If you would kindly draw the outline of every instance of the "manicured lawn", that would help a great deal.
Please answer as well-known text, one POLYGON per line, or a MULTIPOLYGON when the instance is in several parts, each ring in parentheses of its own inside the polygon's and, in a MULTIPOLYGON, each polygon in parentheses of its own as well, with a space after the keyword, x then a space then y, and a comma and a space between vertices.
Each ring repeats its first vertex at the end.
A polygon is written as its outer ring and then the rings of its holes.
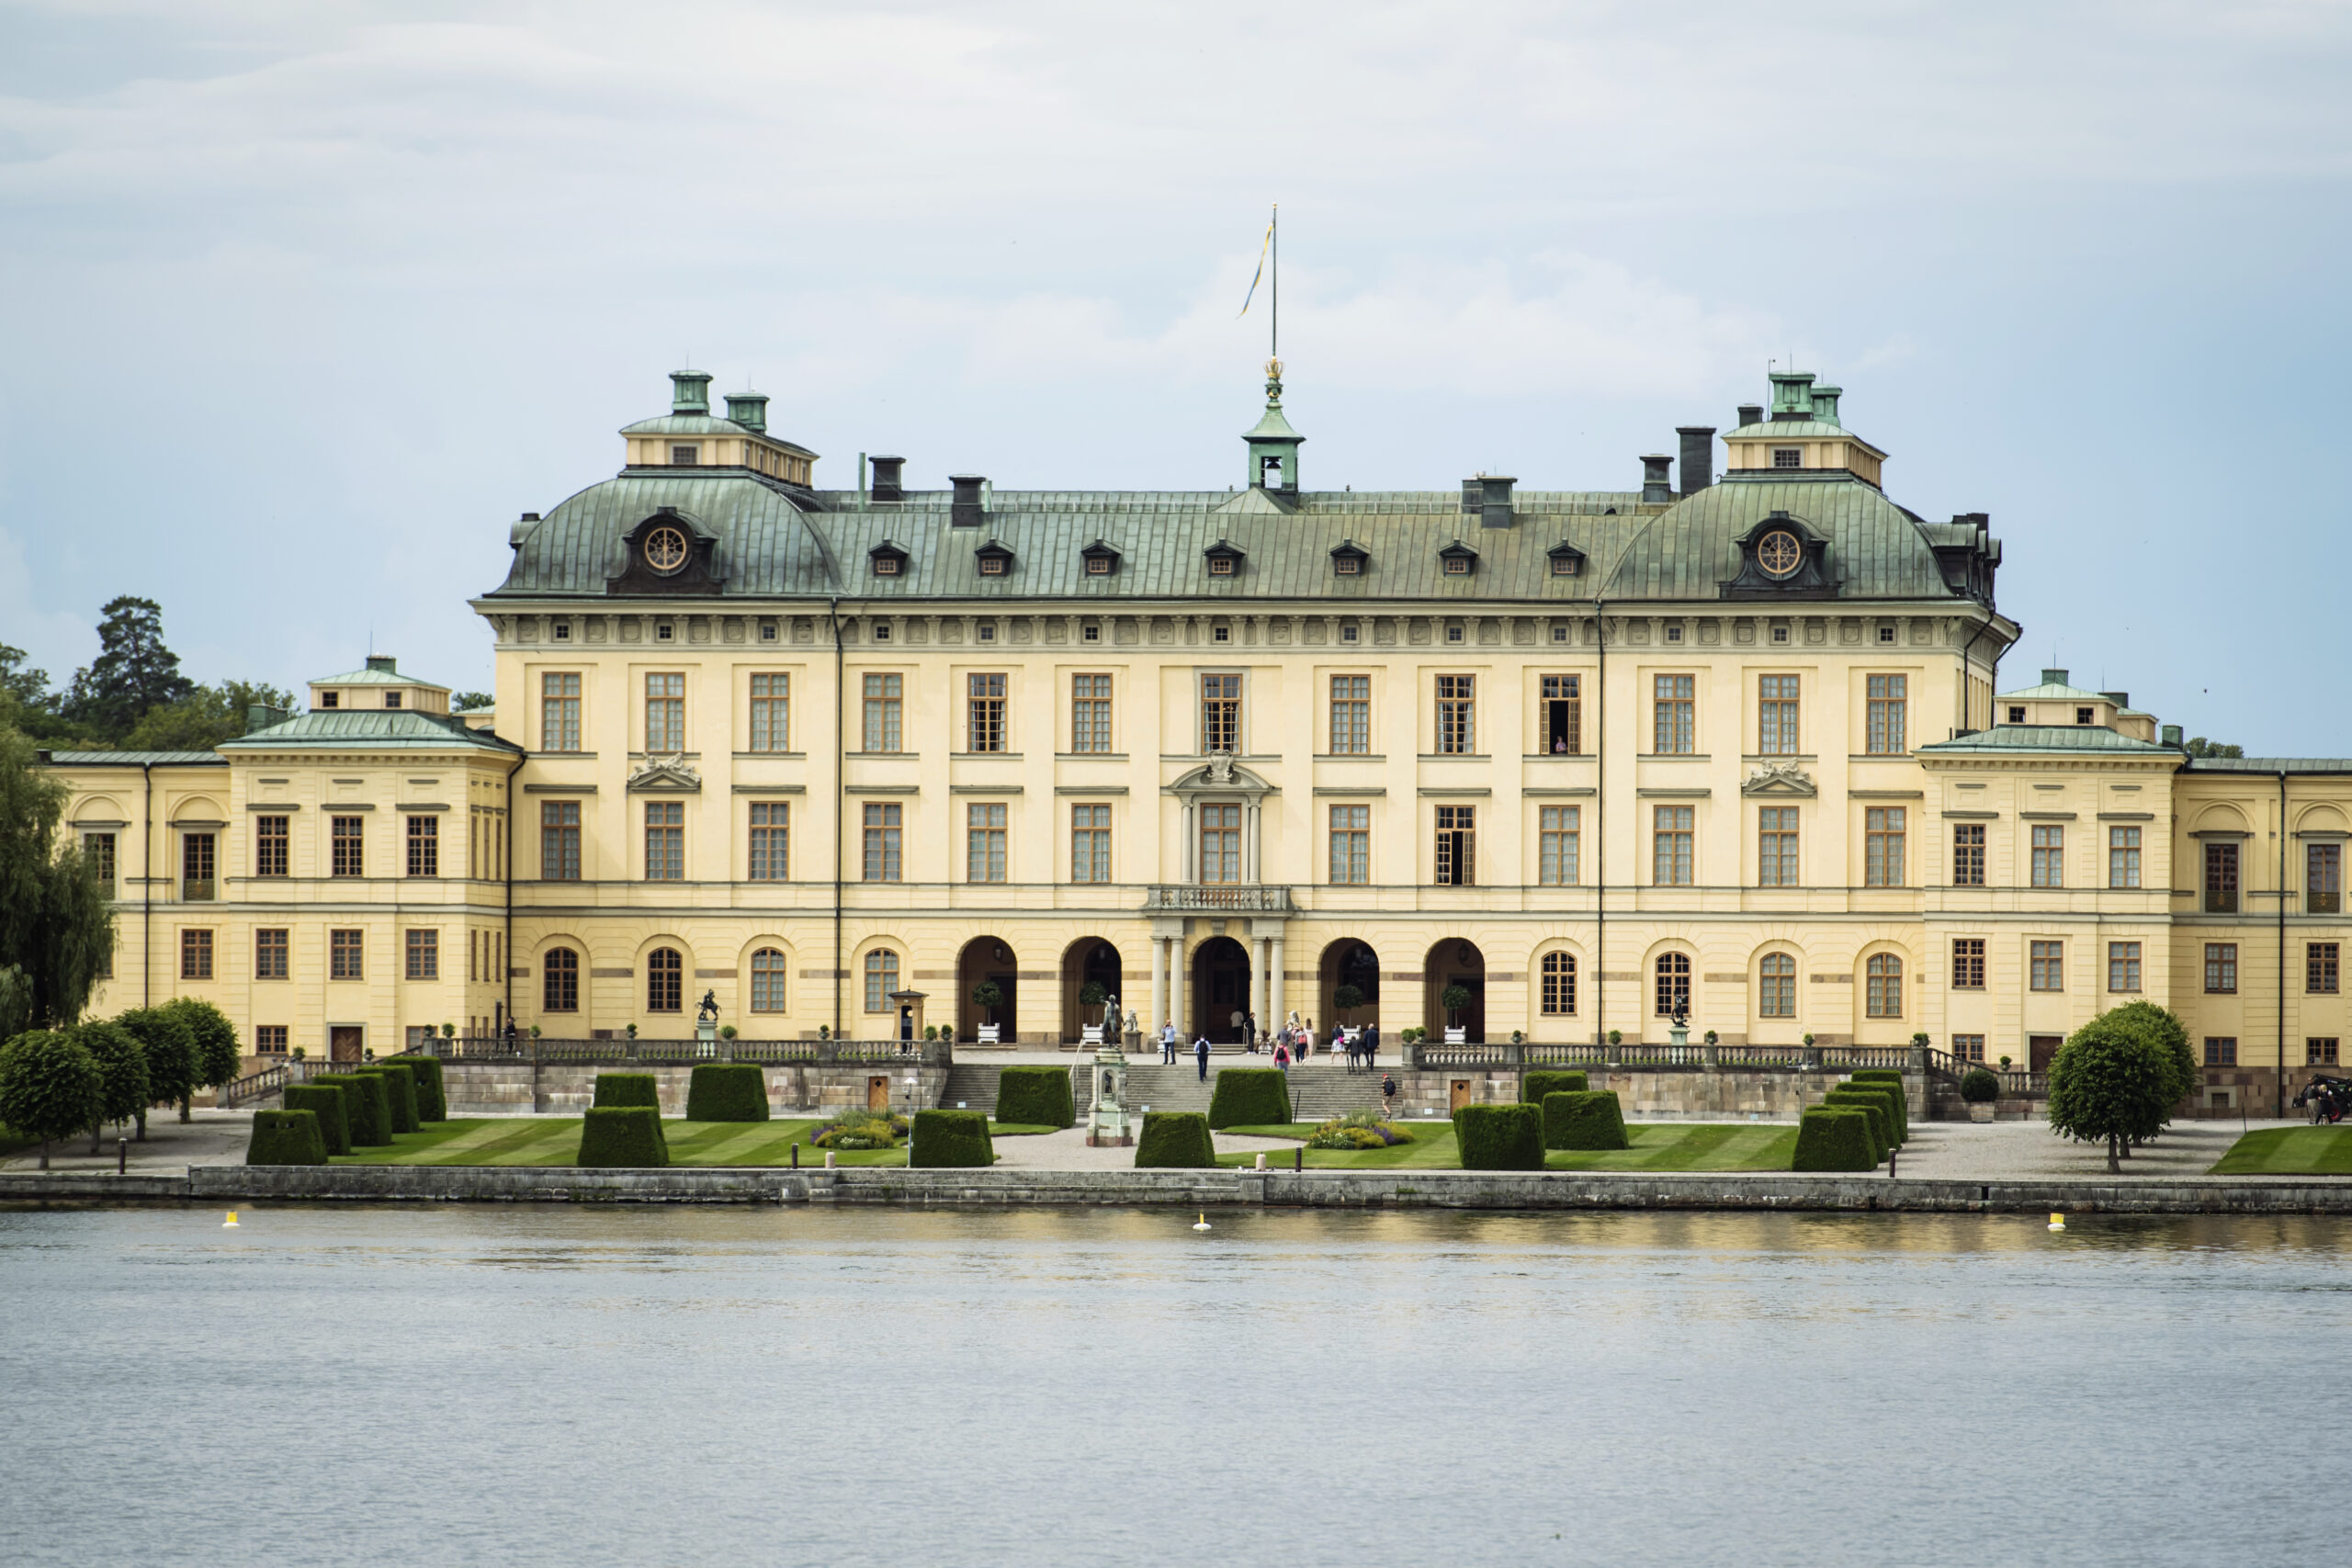
POLYGON ((989 1128, 991 1137, 1043 1135, 1063 1130, 1054 1126, 1044 1124, 1006 1124, 991 1122, 989 1128))
POLYGON ((2259 1175, 2352 1174, 2352 1123, 2335 1125, 2267 1129, 2249 1133, 2233 1144, 2209 1173, 2219 1175, 2259 1175))
MULTIPOLYGON (((1629 1126, 1630 1149, 1619 1151, 1554 1151, 1547 1156, 1546 1168, 1561 1170, 1712 1171, 1789 1169, 1797 1130, 1787 1125, 1670 1123, 1629 1126)), ((1451 1122, 1402 1122, 1416 1142, 1379 1150, 1344 1151, 1306 1150, 1306 1164, 1314 1168, 1458 1168, 1460 1156, 1451 1122)), ((1304 1139, 1314 1128, 1310 1122, 1236 1128, 1227 1131, 1258 1136, 1304 1139)), ((1254 1155, 1228 1155, 1220 1158, 1223 1165, 1246 1168, 1254 1164, 1254 1155)), ((1271 1153, 1270 1168, 1289 1164, 1289 1150, 1271 1153)))
MULTIPOLYGON (((396 1134, 392 1145, 367 1148, 333 1163, 440 1165, 566 1166, 576 1162, 582 1124, 579 1118, 457 1118, 409 1134, 396 1134)), ((664 1119, 663 1129, 675 1166, 786 1166, 791 1161, 790 1145, 798 1141, 802 1165, 822 1167, 826 1151, 807 1145, 823 1121, 813 1119, 775 1120, 765 1122, 699 1122, 664 1119)), ((837 1150, 837 1162, 842 1166, 903 1166, 906 1156, 904 1147, 895 1150, 837 1150)))

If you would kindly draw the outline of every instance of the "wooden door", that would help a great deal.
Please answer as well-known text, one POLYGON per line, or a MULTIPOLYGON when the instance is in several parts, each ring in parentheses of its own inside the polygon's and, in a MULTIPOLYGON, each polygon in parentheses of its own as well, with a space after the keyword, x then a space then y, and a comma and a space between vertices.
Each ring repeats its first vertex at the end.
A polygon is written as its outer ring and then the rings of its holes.
POLYGON ((885 1075, 868 1077, 866 1088, 866 1109, 871 1111, 888 1111, 890 1108, 889 1077, 885 1075))
POLYGON ((2029 1069, 2036 1073, 2047 1072, 2052 1059, 2064 1041, 2061 1035, 2033 1035, 2029 1037, 2029 1069))
POLYGON ((1471 1079, 1452 1079, 1450 1083, 1450 1111, 1459 1110, 1468 1104, 1474 1103, 1471 1079))
POLYGON ((362 1029, 356 1026, 336 1026, 330 1029, 330 1061, 336 1063, 356 1063, 362 1059, 362 1029))

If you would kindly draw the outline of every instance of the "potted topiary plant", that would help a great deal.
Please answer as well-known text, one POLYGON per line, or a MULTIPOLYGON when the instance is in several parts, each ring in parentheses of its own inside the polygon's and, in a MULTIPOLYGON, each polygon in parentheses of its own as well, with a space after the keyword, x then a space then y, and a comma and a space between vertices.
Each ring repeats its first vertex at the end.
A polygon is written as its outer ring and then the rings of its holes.
POLYGON ((1088 980, 1081 987, 1078 997, 1081 1007, 1097 1010, 1095 1021, 1091 1025, 1082 1024, 1082 1043, 1100 1044, 1103 1041, 1106 1023, 1100 1010, 1110 998, 1108 988, 1101 981, 1088 980))
POLYGON ((1511 1036, 1511 1043, 1516 1045, 1524 1043, 1524 1032, 1520 1030, 1513 1030, 1511 1036))
POLYGON ((444 1039, 451 1039, 455 1037, 457 1032, 454 1023, 445 1022, 441 1027, 441 1034, 444 1039))
POLYGON ((820 1042, 830 1040, 831 1036, 830 1026, 820 1024, 817 1036, 820 1042))
POLYGON ((995 981, 984 979, 973 988, 970 996, 971 1003, 984 1010, 985 1017, 978 1031, 978 1042, 985 1045, 999 1043, 1001 1027, 994 1021, 994 1010, 1003 1003, 1003 992, 995 981))
POLYGON ((731 1024, 721 1025, 718 1032, 720 1037, 731 1041, 737 1039, 739 1032, 737 1027, 731 1024))
POLYGON ((1705 1032, 1702 1042, 1709 1046, 1719 1044, 1718 1032, 1711 1029, 1705 1032))
POLYGON ((530 1026, 528 1032, 531 1038, 536 1040, 541 1037, 542 1033, 541 1027, 536 1023, 530 1026))
POLYGON ((1362 988, 1352 985, 1341 985, 1335 987, 1333 994, 1333 1007, 1351 1027, 1354 1022, 1353 1012, 1364 1005, 1365 998, 1362 988))
POLYGON ((1960 1088, 1962 1100, 1968 1105, 1971 1122, 1989 1122, 1995 1120, 1996 1106, 2000 1086, 1998 1077, 1979 1065, 1972 1067, 1962 1076, 1960 1088))
POLYGON ((1458 1022, 1460 1012, 1471 1004, 1471 994, 1467 987, 1455 983, 1447 987, 1441 994, 1440 1002, 1447 1016, 1444 1036, 1445 1043, 1461 1043, 1466 1042, 1466 1029, 1458 1022))
POLYGON ((928 1042, 935 1042, 939 1037, 939 1028, 935 1025, 926 1025, 924 1032, 924 1039, 928 1042))
POLYGON ((630 1022, 626 1027, 626 1037, 634 1042, 638 1037, 638 1025, 634 1022, 630 1022))

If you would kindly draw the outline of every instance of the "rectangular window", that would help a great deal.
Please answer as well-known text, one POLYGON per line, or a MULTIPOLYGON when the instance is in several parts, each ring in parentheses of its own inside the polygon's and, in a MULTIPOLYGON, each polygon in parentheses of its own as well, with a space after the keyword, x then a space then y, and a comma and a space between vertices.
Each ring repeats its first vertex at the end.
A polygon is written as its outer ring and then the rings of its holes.
POLYGON ((1330 678, 1329 750, 1332 755, 1369 755, 1369 675, 1340 675, 1330 678))
POLYGON ((541 803, 541 822, 542 879, 548 881, 578 881, 582 876, 581 807, 577 801, 549 801, 541 803))
POLYGON ((2142 886, 2142 856, 2141 829, 2136 827, 2109 827, 2109 888, 2136 888, 2142 886))
POLYGON ((1199 882, 1205 884, 1229 884, 1240 882, 1241 807, 1238 804, 1204 804, 1199 807, 1200 837, 1199 882))
POLYGON ((1986 942, 1981 938, 1962 938, 1952 940, 1952 965, 1951 985, 1954 989, 1984 989, 1986 983, 1986 942))
POLYGON ((2313 942, 2306 945, 2306 989, 2310 994, 2335 994, 2340 990, 2339 944, 2335 942, 2313 942))
POLYGON ((1803 447, 1774 447, 1772 451, 1772 467, 1777 469, 1797 469, 1803 467, 1803 447))
POLYGON ((1580 807, 1544 807, 1539 808, 1539 885, 1552 886, 1577 886, 1580 874, 1580 807))
POLYGON ((1439 886, 1475 886, 1475 807, 1436 807, 1435 883, 1439 886))
POLYGON ((1766 675, 1759 678, 1759 753, 1767 755, 1795 755, 1801 751, 1798 725, 1799 710, 1799 678, 1792 675, 1766 675))
POLYGON ((1865 886, 1894 887, 1905 886, 1906 874, 1907 807, 1867 807, 1865 813, 1865 886))
POLYGON ((2030 989, 2038 992, 2059 992, 2064 990, 2064 943, 2052 941, 2036 941, 2030 943, 2030 989))
POLYGON ((1684 806, 1661 806, 1654 807, 1654 884, 1657 886, 1690 886, 1693 882, 1693 840, 1694 807, 1684 806))
POLYGON ((2235 1037, 2207 1037, 2204 1042, 2204 1066, 2211 1067, 2234 1067, 2237 1064, 2237 1042, 2235 1037))
POLYGON ((2110 942, 2109 945, 2109 967, 2108 990, 2118 993, 2136 993, 2142 991, 2142 944, 2137 942, 2110 942))
POLYGON ((1660 675, 1654 677, 1654 752, 1657 754, 1692 754, 1695 750, 1695 677, 1689 675, 1660 675))
POLYGON ((1107 754, 1113 751, 1112 716, 1112 677, 1107 674, 1079 674, 1072 677, 1072 749, 1073 752, 1107 754))
POLYGON ((549 752, 579 752, 582 748, 582 676, 578 673, 545 673, 542 678, 542 728, 541 750, 549 752))
POLYGON ((866 955, 865 966, 865 1010, 871 1014, 890 1011, 889 995, 899 988, 899 954, 888 950, 876 950, 866 955))
POLYGON ((864 678, 864 750, 870 753, 894 753, 902 750, 902 675, 893 674, 866 674, 864 678))
POLYGON ((683 829, 683 802, 652 801, 645 806, 645 879, 650 881, 674 881, 684 879, 683 829))
POLYGON ((364 818, 357 816, 339 816, 331 818, 331 874, 337 877, 358 877, 364 874, 364 818))
POLYGON ((1866 1016, 1874 1019, 1894 1019, 1902 1017, 1903 964, 1900 958, 1890 953, 1871 955, 1866 961, 1865 978, 1866 1016))
POLYGON ((213 977, 214 933, 210 929, 184 929, 181 933, 181 957, 180 978, 191 980, 209 980, 213 977))
POLYGON ((689 444, 671 446, 671 463, 674 466, 695 466, 698 463, 699 445, 689 444))
POLYGON ((2306 854, 2306 912, 2313 914, 2336 914, 2341 910, 2341 873, 2342 845, 2331 842, 2308 844, 2306 854))
POLYGON ((289 875, 289 818, 282 815, 265 815, 254 818, 255 843, 254 874, 257 877, 282 878, 289 875))
POLYGON ((188 901, 211 901, 215 897, 215 838, 211 833, 187 832, 182 838, 182 899, 188 901))
POLYGON ((864 880, 871 882, 899 882, 902 878, 901 843, 902 827, 902 807, 896 804, 868 803, 863 807, 864 851, 864 880))
POLYGON ((1792 1019, 1796 1016, 1797 966, 1794 956, 1785 953, 1767 953, 1758 962, 1758 1016, 1792 1019))
POLYGON ((438 978, 438 957, 437 929, 412 929, 405 931, 405 976, 410 980, 435 980, 438 978))
POLYGON ((2204 908, 2206 912, 2236 912, 2239 899, 2239 847, 2234 841, 2205 844, 2204 908))
POLYGON ((2234 994, 2238 988, 2238 951, 2236 943, 2206 943, 2204 953, 2204 990, 2209 994, 2234 994))
POLYGON ((1437 750, 1440 754, 1466 755, 1475 753, 1475 677, 1464 675, 1442 675, 1436 677, 1437 701, 1437 750))
POLYGON ((974 883, 1004 883, 1007 879, 1007 832, 1008 807, 1002 804, 975 803, 967 804, 967 881, 974 883))
POLYGON ((1335 885, 1364 885, 1369 883, 1369 807, 1363 805, 1331 807, 1329 813, 1329 881, 1335 885))
POLYGON ((1541 962, 1541 1011, 1545 1016, 1574 1016, 1577 1006, 1577 975, 1575 955, 1563 953, 1545 953, 1541 962))
POLYGON ((1581 750, 1580 723, 1580 675, 1547 675, 1541 677, 1541 693, 1544 749, 1547 754, 1579 754, 1581 750))
POLYGON ((2306 1039, 2306 1066, 2333 1066, 2339 1065, 2339 1039, 2335 1037, 2313 1037, 2306 1039))
POLYGON ((1982 1064, 1985 1059, 1985 1037, 1981 1034, 1955 1034, 1951 1037, 1952 1054, 1958 1060, 1982 1064))
POLYGON ((2059 825, 2037 824, 2030 829, 2030 885, 2039 888, 2064 887, 2064 829, 2059 825))
POLYGON ((654 673, 646 675, 645 750, 648 754, 674 753, 686 749, 683 673, 654 673))
POLYGON ((334 929, 330 931, 330 979, 356 980, 364 977, 362 931, 354 929, 334 929))
POLYGON ((1984 824, 1955 824, 1953 831, 1953 886, 1980 886, 1984 885, 1985 870, 1985 829, 1984 824))
POLYGON ((438 818, 434 816, 409 816, 406 820, 406 854, 407 874, 413 877, 438 877, 438 818))
POLYGON ((1072 807, 1071 880, 1075 883, 1108 883, 1113 880, 1112 868, 1111 807, 1106 804, 1077 805, 1072 807))
POLYGON ((967 751, 975 753, 1001 753, 1007 750, 1006 729, 1007 676, 1001 673, 975 673, 967 676, 967 751))
POLYGON ((83 835, 84 854, 92 866, 102 897, 110 900, 116 897, 117 861, 116 856, 117 845, 116 835, 110 832, 99 833, 93 832, 83 835))
POLYGON ((1902 674, 1867 676, 1866 752, 1872 755, 1900 755, 1906 750, 1906 710, 1907 677, 1902 674))
POLYGON ((784 752, 789 750, 789 675, 782 673, 761 673, 751 676, 751 723, 750 750, 754 752, 784 752))
POLYGON ((1792 807, 1770 807, 1759 808, 1759 886, 1799 886, 1798 852, 1798 808, 1792 807))
POLYGON ((1204 752, 1238 751, 1241 679, 1239 674, 1213 674, 1201 677, 1202 710, 1202 749, 1204 752))
POLYGON ((265 1055, 286 1055, 288 1050, 288 1027, 284 1025, 262 1025, 254 1027, 254 1033, 256 1053, 265 1055))
POLYGON ((782 803, 754 803, 750 809, 750 833, 748 874, 749 879, 783 881, 788 879, 788 805, 782 803))
POLYGON ((289 931, 284 928, 258 928, 254 933, 254 978, 259 979, 284 979, 289 977, 289 931))

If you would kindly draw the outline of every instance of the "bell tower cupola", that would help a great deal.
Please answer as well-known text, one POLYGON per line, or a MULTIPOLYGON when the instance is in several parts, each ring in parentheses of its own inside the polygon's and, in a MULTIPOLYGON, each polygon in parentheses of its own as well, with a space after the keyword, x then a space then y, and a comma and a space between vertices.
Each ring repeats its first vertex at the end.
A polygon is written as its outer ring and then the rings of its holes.
POLYGON ((1281 403, 1283 364, 1278 358, 1270 358, 1265 364, 1267 405, 1258 423, 1243 435, 1249 450, 1249 487, 1286 498, 1295 497, 1298 491, 1298 448, 1306 438, 1293 428, 1285 417, 1281 403))

